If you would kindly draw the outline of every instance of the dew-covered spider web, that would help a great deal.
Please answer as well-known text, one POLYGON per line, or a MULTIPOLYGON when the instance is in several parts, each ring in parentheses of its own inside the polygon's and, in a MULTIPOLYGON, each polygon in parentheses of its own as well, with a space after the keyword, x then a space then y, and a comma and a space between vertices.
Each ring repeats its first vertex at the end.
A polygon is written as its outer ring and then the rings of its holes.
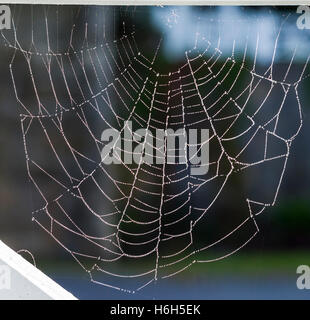
MULTIPOLYGON (((302 108, 299 96, 299 84, 309 75, 308 52, 303 56, 295 43, 284 42, 295 18, 293 14, 272 9, 246 12, 243 23, 230 15, 217 13, 215 8, 190 8, 150 7, 100 7, 16 6, 13 11, 12 32, 2 32, 2 43, 12 50, 10 70, 20 113, 28 176, 33 190, 33 220, 89 274, 91 281, 112 288, 133 293, 159 281, 173 277, 197 264, 219 261, 236 253, 250 242, 259 232, 258 216, 268 207, 275 205, 285 173, 292 144, 302 127, 302 108), (165 144, 151 144, 144 138, 139 163, 125 164, 120 155, 118 164, 105 165, 100 153, 107 142, 100 140, 104 129, 113 128, 123 133, 128 120, 132 121, 133 129, 172 129, 178 132, 180 140, 191 129, 210 129, 207 141, 196 141, 197 153, 204 144, 209 144, 209 169, 205 175, 192 175, 192 165, 187 152, 190 142, 186 141, 185 160, 177 164, 169 164, 169 153, 182 154, 181 143, 170 151, 165 144), (145 151, 164 160, 162 164, 142 162, 145 151), (180 29, 186 18, 191 24, 186 33, 180 29), (180 37, 186 39, 181 45, 177 41, 180 37), (178 52, 170 58, 169 50, 178 52)), ((119 154, 123 154, 127 138, 122 135, 119 154)), ((141 142, 135 139, 134 146, 141 142)))

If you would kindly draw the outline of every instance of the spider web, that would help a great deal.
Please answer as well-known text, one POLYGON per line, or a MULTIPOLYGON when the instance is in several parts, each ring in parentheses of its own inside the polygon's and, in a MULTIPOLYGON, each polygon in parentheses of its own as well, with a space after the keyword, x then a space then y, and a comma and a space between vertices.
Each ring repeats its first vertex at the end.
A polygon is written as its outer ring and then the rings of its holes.
MULTIPOLYGON (((144 30, 138 30, 131 21, 142 9, 130 7, 123 8, 30 6, 27 12, 15 9, 12 35, 2 32, 3 43, 13 51, 10 69, 15 94, 21 110, 21 125, 28 175, 34 190, 33 220, 63 248, 89 275, 92 282, 123 291, 134 293, 159 280, 175 276, 195 264, 218 261, 235 253, 251 241, 260 230, 255 218, 267 208, 275 204, 286 167, 292 143, 302 127, 302 115, 298 87, 305 76, 308 60, 304 62, 297 79, 291 77, 296 51, 292 50, 291 58, 282 71, 277 69, 278 42, 287 16, 275 34, 273 53, 267 68, 263 68, 258 62, 259 51, 262 44, 258 33, 254 50, 250 55, 247 36, 241 51, 232 41, 230 55, 223 54, 220 34, 216 42, 211 42, 197 26, 192 48, 185 51, 183 62, 168 70, 159 63, 164 34, 143 43, 144 30), (205 128, 210 130, 209 140, 195 143, 198 152, 203 144, 209 143, 210 159, 208 174, 200 176, 191 175, 191 164, 188 153, 189 142, 184 150, 177 145, 174 150, 169 150, 166 143, 152 146, 146 138, 143 142, 143 149, 157 151, 153 157, 164 160, 164 164, 147 164, 140 158, 139 163, 128 165, 119 157, 119 165, 104 165, 100 154, 105 144, 100 138, 103 130, 113 128, 123 133, 129 119, 135 128, 178 130, 180 139, 191 129, 205 128), (233 196, 238 206, 237 211, 224 207, 226 199, 233 196), (246 187, 235 191, 228 185, 237 183, 240 177, 247 182, 246 187), (171 154, 178 154, 181 162, 177 165, 168 163, 171 154), (262 176, 269 176, 268 185, 262 176), (292 125, 286 124, 289 116, 292 125)), ((176 23, 178 16, 174 11, 165 19, 170 29, 176 23)), ((121 136, 122 146, 119 150, 121 154, 128 139, 121 136)))

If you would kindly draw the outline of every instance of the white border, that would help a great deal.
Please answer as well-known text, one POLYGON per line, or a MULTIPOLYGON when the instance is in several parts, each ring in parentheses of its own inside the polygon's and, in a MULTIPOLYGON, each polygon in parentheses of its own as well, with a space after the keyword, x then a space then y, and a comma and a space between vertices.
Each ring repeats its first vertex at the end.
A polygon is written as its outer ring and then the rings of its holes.
POLYGON ((0 0, 0 3, 7 4, 50 4, 73 5, 131 5, 135 6, 148 5, 216 5, 253 6, 269 6, 282 5, 291 6, 306 5, 310 5, 309 1, 301 0, 272 0, 274 1, 266 0, 10 0, 6 1, 0 0))

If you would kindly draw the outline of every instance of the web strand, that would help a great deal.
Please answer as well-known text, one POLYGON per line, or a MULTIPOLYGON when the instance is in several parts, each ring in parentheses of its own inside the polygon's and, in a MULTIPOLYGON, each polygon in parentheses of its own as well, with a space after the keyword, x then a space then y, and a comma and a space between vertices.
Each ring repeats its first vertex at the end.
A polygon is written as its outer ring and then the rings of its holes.
MULTIPOLYGON (((38 195, 38 206, 32 212, 33 220, 61 246, 87 272, 94 283, 126 292, 134 293, 160 280, 175 276, 197 263, 215 262, 233 255, 249 243, 260 230, 255 217, 276 202, 287 165, 290 149, 302 126, 301 104, 298 91, 299 84, 310 75, 306 73, 309 57, 298 78, 294 83, 288 80, 295 59, 296 49, 282 77, 277 79, 275 65, 278 42, 285 20, 275 40, 271 63, 262 74, 257 69, 257 57, 261 39, 257 36, 254 57, 250 60, 246 41, 241 58, 237 58, 233 42, 231 56, 223 56, 220 36, 215 46, 200 33, 196 34, 193 48, 185 52, 184 63, 170 72, 161 72, 158 61, 163 39, 158 41, 150 57, 140 49, 135 28, 122 22, 122 33, 117 40, 115 30, 109 31, 114 35, 109 39, 106 23, 93 29, 89 22, 84 25, 82 41, 76 40, 79 36, 76 24, 72 25, 66 50, 60 51, 59 26, 60 13, 57 8, 57 45, 53 47, 49 16, 51 12, 46 9, 44 16, 45 52, 43 44, 36 45, 35 25, 31 27, 31 43, 27 50, 18 39, 19 30, 14 22, 13 42, 2 34, 4 44, 13 51, 10 69, 15 95, 21 110, 21 124, 28 176, 38 195), (99 139, 103 129, 116 129, 123 135, 129 120, 135 128, 177 130, 183 138, 190 129, 208 128, 210 132, 209 139, 195 144, 198 154, 204 144, 209 144, 211 155, 208 174, 200 176, 192 175, 188 149, 191 145, 187 142, 185 150, 178 146, 172 150, 168 148, 166 138, 163 145, 150 145, 146 136, 143 141, 142 150, 152 149, 155 164, 142 162, 128 165, 120 156, 117 169, 105 165, 100 153, 105 144, 99 139), (262 167, 276 162, 277 179, 273 182, 271 194, 265 199, 257 199, 253 193, 245 191, 242 204, 247 209, 237 223, 212 238, 201 239, 201 229, 215 214, 213 207, 222 200, 228 184, 238 175, 247 175, 250 170, 262 167), (212 258, 203 255, 242 232, 246 227, 250 230, 245 239, 224 253, 212 258), (17 75, 20 59, 25 60, 25 68, 33 98, 31 102, 24 99, 17 75), (286 134, 281 128, 281 119, 287 108, 288 100, 296 118, 295 128, 286 134), (170 154, 184 154, 185 158, 176 166, 169 163, 170 154), (143 260, 138 271, 134 267, 124 271, 118 265, 143 260), (114 279, 135 280, 134 284, 125 288, 118 285, 114 279), (275 91, 278 95, 277 104, 271 107, 270 100, 275 91), (50 163, 41 161, 40 152, 46 152, 50 163), (254 159, 249 157, 253 149, 257 148, 254 159), (76 240, 76 245, 69 241, 70 237, 76 240), (43 151, 35 150, 41 146, 43 151)), ((121 134, 117 142, 119 155, 126 153, 123 147, 127 140, 121 134)))

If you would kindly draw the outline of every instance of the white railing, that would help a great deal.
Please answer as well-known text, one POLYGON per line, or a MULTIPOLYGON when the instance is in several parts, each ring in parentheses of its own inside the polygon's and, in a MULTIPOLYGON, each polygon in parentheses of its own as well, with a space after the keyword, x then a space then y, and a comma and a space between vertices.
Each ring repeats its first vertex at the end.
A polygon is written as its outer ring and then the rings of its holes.
POLYGON ((2 242, 0 240, 0 300, 77 300, 74 296, 63 288, 34 266, 2 242))

